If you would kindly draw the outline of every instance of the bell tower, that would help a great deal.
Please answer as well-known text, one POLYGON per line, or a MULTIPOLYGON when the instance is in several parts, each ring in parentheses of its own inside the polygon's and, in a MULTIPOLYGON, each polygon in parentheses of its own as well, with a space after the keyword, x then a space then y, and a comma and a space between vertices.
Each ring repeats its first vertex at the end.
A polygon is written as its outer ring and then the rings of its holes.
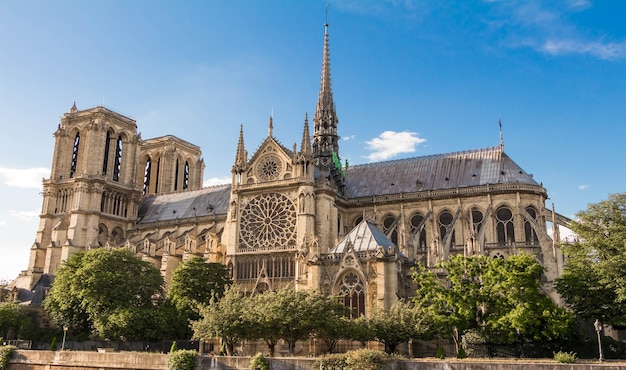
POLYGON ((74 104, 68 113, 64 114, 54 135, 55 144, 50 178, 43 181, 43 201, 39 226, 31 254, 28 271, 33 274, 33 281, 42 273, 53 274, 59 266, 71 253, 95 247, 116 246, 126 240, 125 232, 136 218, 141 191, 136 182, 137 161, 140 139, 135 121, 101 106, 81 111, 74 104))

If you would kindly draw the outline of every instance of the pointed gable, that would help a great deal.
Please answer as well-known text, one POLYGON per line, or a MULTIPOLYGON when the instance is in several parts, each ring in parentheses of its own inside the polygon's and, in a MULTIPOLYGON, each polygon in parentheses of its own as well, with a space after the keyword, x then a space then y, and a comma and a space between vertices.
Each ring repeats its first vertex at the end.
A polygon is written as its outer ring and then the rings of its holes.
POLYGON ((379 250, 382 247, 386 255, 392 248, 395 248, 394 244, 387 238, 385 234, 376 227, 373 223, 363 220, 346 235, 330 252, 330 254, 344 254, 350 246, 356 253, 361 252, 370 251, 374 252, 379 250))

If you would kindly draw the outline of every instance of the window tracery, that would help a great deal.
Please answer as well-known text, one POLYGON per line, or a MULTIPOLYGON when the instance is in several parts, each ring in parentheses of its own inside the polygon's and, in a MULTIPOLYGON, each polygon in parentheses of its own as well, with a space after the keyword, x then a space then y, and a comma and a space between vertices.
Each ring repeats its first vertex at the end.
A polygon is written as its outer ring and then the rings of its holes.
POLYGON ((70 168, 70 178, 73 178, 75 174, 77 167, 78 157, 79 153, 80 137, 80 133, 78 132, 77 131, 74 141, 72 157, 70 168))
POLYGON ((269 181, 278 179, 283 169, 283 165, 281 160, 278 156, 274 155, 268 155, 263 157, 260 162, 256 169, 256 173, 259 178, 266 181, 269 181))
POLYGON ((439 216, 439 231, 442 242, 450 232, 450 247, 454 247, 456 244, 455 238, 455 234, 453 222, 454 216, 448 211, 443 211, 439 216))
POLYGON ((294 203, 284 195, 277 193, 269 193, 257 196, 250 201, 241 211, 240 226, 241 224, 240 239, 240 248, 268 249, 273 248, 283 249, 290 245, 295 245, 296 219, 296 209, 294 203))
POLYGON ((496 226, 497 240, 500 245, 510 244, 515 242, 514 227, 514 219, 512 211, 506 206, 502 206, 497 209, 496 214, 497 225, 496 226))
POLYGON ((424 252, 427 250, 426 237, 426 229, 423 224, 424 216, 419 213, 414 214, 410 220, 410 224, 411 236, 414 238, 418 253, 419 252, 424 252))
MULTIPOLYGON (((525 237, 525 241, 527 245, 534 245, 539 242, 537 234, 530 221, 524 220, 525 237)), ((531 216, 533 220, 537 221, 537 212, 531 205, 525 208, 527 213, 531 216)))
POLYGON ((360 278, 352 270, 342 276, 339 290, 340 294, 343 298, 343 306, 349 308, 349 318, 357 318, 365 314, 365 293, 364 286, 360 278))
POLYGON ((398 234, 396 225, 397 225, 395 217, 392 215, 388 215, 383 221, 383 231, 394 244, 397 245, 398 239, 398 234))

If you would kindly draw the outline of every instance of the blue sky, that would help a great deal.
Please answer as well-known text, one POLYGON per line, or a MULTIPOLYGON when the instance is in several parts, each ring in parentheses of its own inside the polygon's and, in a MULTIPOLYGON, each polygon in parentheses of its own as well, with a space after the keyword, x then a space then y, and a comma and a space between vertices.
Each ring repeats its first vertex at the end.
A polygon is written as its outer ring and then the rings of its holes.
POLYGON ((171 134, 201 146, 206 165, 205 184, 229 180, 240 124, 244 125, 246 148, 252 154, 266 135, 269 115, 274 117, 274 134, 287 148, 300 141, 305 113, 313 114, 319 88, 326 2, 328 7, 332 84, 339 122, 340 156, 352 164, 489 147, 499 145, 498 119, 502 120, 505 152, 546 187, 557 212, 571 217, 590 203, 605 199, 609 194, 626 191, 626 28, 622 18, 626 11, 626 2, 615 0, 486 1, 348 0, 322 1, 170 1, 150 0, 116 1, 42 1, 0 0, 0 123, 4 131, 0 141, 0 280, 13 278, 28 265, 29 249, 35 238, 41 206, 41 178, 48 177, 54 142, 52 135, 61 117, 75 101, 80 110, 102 105, 136 120, 143 139, 171 134))

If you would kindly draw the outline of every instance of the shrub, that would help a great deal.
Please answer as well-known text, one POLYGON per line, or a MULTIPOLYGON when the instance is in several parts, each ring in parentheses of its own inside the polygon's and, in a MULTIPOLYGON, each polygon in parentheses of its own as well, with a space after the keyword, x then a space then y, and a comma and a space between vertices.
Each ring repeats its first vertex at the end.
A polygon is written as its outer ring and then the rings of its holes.
POLYGON ((445 352, 442 346, 437 346, 436 354, 436 358, 441 359, 445 359, 445 352))
POLYGON ((319 358, 315 361, 313 363, 310 368, 312 370, 341 370, 348 369, 348 366, 346 362, 347 354, 345 353, 339 353, 337 354, 329 354, 319 358))
POLYGON ((263 354, 260 352, 250 358, 250 370, 269 370, 269 362, 268 360, 264 358, 263 354))
POLYGON ((566 352, 560 351, 555 353, 554 354, 554 360, 560 363, 575 363, 577 359, 576 353, 572 352, 566 352))
POLYGON ((460 345, 459 350, 457 356, 458 359, 462 359, 467 358, 467 355, 463 347, 461 346, 460 345))
POLYGON ((9 366, 9 362, 12 356, 13 352, 16 348, 15 346, 0 346, 0 370, 7 370, 9 366))
POLYGON ((170 350, 170 354, 171 353, 178 351, 177 343, 178 342, 174 341, 171 346, 170 350))
POLYGON ((56 351, 57 347, 57 341, 56 337, 53 337, 50 345, 50 350, 52 351, 56 351))
POLYGON ((486 343, 487 342, 484 336, 476 330, 470 329, 471 330, 466 330, 462 337, 461 341, 461 345, 464 349, 465 352, 468 357, 475 357, 473 358, 482 357, 484 358, 489 357, 488 349, 486 343))
POLYGON ((196 367, 197 351, 193 350, 179 350, 170 353, 168 357, 168 370, 195 370, 196 367))
POLYGON ((359 349, 345 353, 347 354, 346 362, 348 369, 361 370, 384 370, 390 359, 389 355, 381 351, 366 349, 359 349))

